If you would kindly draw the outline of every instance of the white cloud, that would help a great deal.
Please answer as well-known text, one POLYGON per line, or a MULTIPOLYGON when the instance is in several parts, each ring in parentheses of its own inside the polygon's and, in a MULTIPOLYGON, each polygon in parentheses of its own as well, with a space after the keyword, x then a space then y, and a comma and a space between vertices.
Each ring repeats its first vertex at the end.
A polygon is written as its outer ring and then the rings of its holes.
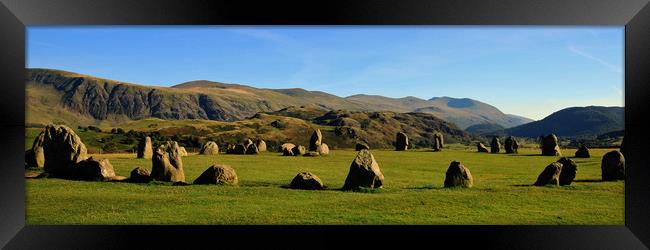
POLYGON ((589 59, 598 63, 614 72, 618 73, 622 73, 622 69, 621 67, 607 62, 590 54, 579 49, 572 45, 569 45, 567 49, 571 52, 572 52, 585 58, 589 59))

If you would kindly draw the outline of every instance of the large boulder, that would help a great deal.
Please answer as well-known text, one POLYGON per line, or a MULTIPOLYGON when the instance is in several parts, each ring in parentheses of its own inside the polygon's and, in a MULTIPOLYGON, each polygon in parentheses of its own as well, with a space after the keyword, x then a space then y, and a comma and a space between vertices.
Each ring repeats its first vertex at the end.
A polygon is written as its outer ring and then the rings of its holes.
POLYGON ((181 156, 187 156, 188 154, 185 148, 181 146, 179 146, 179 151, 181 156))
POLYGON ((249 146, 247 145, 253 144, 253 141, 250 139, 246 139, 243 143, 244 146, 247 147, 249 146))
POLYGON ((214 155, 219 154, 219 148, 217 144, 213 141, 209 141, 205 143, 200 150, 199 154, 206 155, 214 155))
POLYGON ((152 161, 152 166, 151 177, 155 180, 173 182, 185 182, 185 178, 181 154, 178 143, 174 141, 167 141, 156 148, 153 154, 152 161))
POLYGON ((344 183, 343 190, 347 190, 354 189, 360 187, 375 188, 379 188, 383 185, 384 177, 380 170, 379 166, 374 157, 368 150, 361 150, 357 155, 350 166, 349 171, 344 183))
POLYGON ((499 153, 501 145, 500 140, 498 137, 493 137, 492 141, 491 142, 491 153, 499 153))
POLYGON ((108 159, 96 159, 91 157, 78 163, 77 162, 76 172, 73 179, 85 180, 90 181, 109 181, 116 176, 113 167, 110 163, 108 159))
POLYGON ((577 172, 577 164, 572 160, 567 157, 561 157, 557 162, 562 164, 562 168, 561 171, 559 178, 559 185, 570 185, 574 180, 576 176, 577 172))
POLYGON ((322 142, 322 134, 320 130, 321 129, 316 129, 312 134, 310 138, 309 147, 309 151, 317 151, 318 145, 319 147, 322 142))
POLYGON ((358 142, 355 146, 355 150, 358 151, 365 149, 368 150, 370 149, 367 143, 363 142, 358 142))
POLYGON ((324 189, 324 186, 322 182, 319 177, 309 172, 301 172, 296 175, 292 180, 289 186, 290 188, 295 189, 316 190, 320 190, 324 189))
POLYGON ((305 154, 306 152, 306 148, 304 146, 300 145, 293 147, 292 150, 291 150, 294 156, 300 156, 305 154))
MULTIPOLYGON (((236 145, 235 145, 231 152, 233 154, 245 154, 248 147, 242 144, 238 144, 236 145)), ((250 144, 249 144, 247 145, 252 145, 250 144)))
POLYGON ((507 137, 504 143, 505 152, 508 154, 518 153, 518 143, 514 137, 510 136, 508 137, 507 137))
POLYGON ((536 186, 543 186, 551 184, 554 185, 559 185, 559 180, 562 169, 562 164, 558 162, 553 162, 544 169, 542 173, 538 176, 537 181, 533 184, 536 186))
POLYGON ((255 144, 259 152, 266 152, 267 150, 267 146, 265 141, 261 139, 258 139, 255 144))
POLYGON ((150 159, 152 158, 153 152, 151 139, 148 135, 140 141, 137 147, 137 158, 141 158, 150 159))
POLYGON ((396 139, 395 143, 396 151, 403 151, 408 149, 409 145, 409 141, 408 137, 405 133, 401 132, 398 132, 396 135, 396 139))
POLYGON ((330 151, 328 145, 324 143, 320 143, 322 144, 317 147, 317 151, 321 156, 325 156, 328 155, 330 151))
POLYGON ((479 142, 477 144, 477 151, 480 152, 484 152, 486 153, 490 151, 488 149, 483 143, 479 142))
POLYGON ((542 155, 547 156, 561 156, 561 153, 559 145, 557 136, 553 134, 550 134, 542 139, 542 155))
POLYGON ((446 177, 444 183, 444 187, 462 187, 471 188, 473 184, 473 178, 469 169, 457 161, 452 161, 446 172, 446 177))
POLYGON ((245 154, 258 154, 259 152, 258 148, 257 148, 256 144, 249 144, 246 149, 245 154))
POLYGON ((578 158, 590 158, 590 152, 588 148, 584 145, 582 145, 575 153, 575 157, 578 158))
POLYGON ((44 148, 43 149, 45 135, 45 131, 42 131, 34 140, 31 149, 26 151, 25 159, 26 167, 32 167, 43 168, 45 163, 44 148))
POLYGON ((225 154, 232 154, 234 153, 235 145, 233 144, 228 143, 225 147, 226 148, 225 152, 227 153, 225 154))
POLYGON ((434 134, 434 141, 433 150, 436 151, 441 151, 441 150, 444 146, 444 141, 442 133, 437 132, 437 133, 434 134))
POLYGON ((44 131, 43 140, 44 169, 50 176, 59 177, 72 177, 75 173, 76 164, 87 158, 87 150, 85 145, 72 129, 64 125, 47 125, 44 131))
POLYGON ((602 159, 601 165, 602 181, 621 180, 625 180, 625 159, 622 153, 618 151, 614 150, 609 152, 604 155, 602 159))
POLYGON ((283 153, 283 156, 294 156, 293 150, 296 146, 294 144, 290 143, 283 143, 280 148, 282 153, 283 153))
POLYGON ((234 185, 238 184, 238 178, 236 173, 234 169, 228 165, 215 164, 206 169, 192 184, 227 184, 234 185))
POLYGON ((147 183, 151 181, 152 179, 150 173, 147 169, 141 167, 137 167, 130 172, 130 176, 128 180, 129 182, 140 183, 147 183))

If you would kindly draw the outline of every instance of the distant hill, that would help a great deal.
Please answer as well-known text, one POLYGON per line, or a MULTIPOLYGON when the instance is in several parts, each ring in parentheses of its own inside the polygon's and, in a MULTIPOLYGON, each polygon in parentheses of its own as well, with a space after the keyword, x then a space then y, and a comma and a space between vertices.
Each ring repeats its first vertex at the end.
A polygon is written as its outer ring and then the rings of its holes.
POLYGON ((390 98, 381 96, 367 95, 356 95, 345 98, 373 110, 392 110, 400 112, 415 112, 430 113, 455 124, 459 127, 463 129, 473 125, 486 123, 497 124, 506 128, 520 125, 534 120, 531 119, 505 114, 493 106, 482 102, 467 98, 435 97, 429 100, 425 100, 414 97, 396 98, 390 98))
POLYGON ((537 137, 543 134, 553 133, 559 136, 569 137, 576 136, 596 136, 614 131, 619 131, 624 129, 624 107, 619 107, 587 106, 589 107, 574 107, 563 109, 552 114, 539 121, 537 121, 504 130, 505 134, 516 136, 529 137, 537 137))
MULTIPOLYGON (((201 119, 223 121, 238 121, 262 112, 280 111, 289 107, 307 107, 325 111, 333 110, 368 111, 388 111, 400 113, 417 112, 430 113, 463 129, 475 124, 490 123, 498 124, 506 128, 532 121, 530 119, 504 114, 493 106, 467 98, 459 99, 447 97, 434 98, 425 100, 414 97, 394 98, 366 95, 357 95, 343 98, 320 91, 310 91, 298 88, 288 89, 270 89, 256 88, 244 85, 215 82, 202 80, 186 82, 170 87, 147 86, 110 80, 71 72, 49 69, 28 69, 26 79, 27 104, 26 119, 27 124, 42 124, 59 121, 66 121, 82 125, 95 124, 115 124, 133 120, 152 118, 179 120, 186 119, 201 119)), ((291 110, 283 110, 288 114, 291 110)))

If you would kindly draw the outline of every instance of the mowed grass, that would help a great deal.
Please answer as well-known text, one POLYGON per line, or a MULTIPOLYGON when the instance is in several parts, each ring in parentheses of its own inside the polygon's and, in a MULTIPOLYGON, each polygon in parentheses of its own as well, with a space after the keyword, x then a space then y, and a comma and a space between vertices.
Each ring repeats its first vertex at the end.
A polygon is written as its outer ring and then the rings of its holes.
MULTIPOLYGON (((539 149, 524 149, 517 155, 479 153, 458 147, 440 152, 371 150, 379 164, 385 178, 384 188, 376 192, 345 192, 337 190, 342 186, 356 152, 352 150, 333 150, 328 157, 284 157, 270 152, 259 155, 219 155, 213 156, 191 155, 183 158, 186 180, 189 184, 213 163, 229 164, 236 170, 240 180, 239 186, 194 185, 186 186, 172 186, 168 183, 152 183, 146 184, 89 182, 58 179, 27 179, 27 224, 498 224, 624 224, 624 181, 600 182, 600 159, 609 149, 593 149, 591 159, 574 159, 578 165, 576 181, 568 187, 538 187, 530 186, 544 168, 559 157, 538 156, 539 149), (474 187, 470 189, 442 188, 446 170, 452 160, 458 160, 469 168, 474 178, 474 187), (299 171, 310 171, 320 177, 329 189, 321 191, 294 190, 285 188, 299 171)), ((136 159, 134 154, 100 155, 109 158, 118 175, 128 176, 131 170, 139 165, 151 169, 151 160, 136 159)), ((575 150, 562 150, 565 155, 573 155, 575 150)))

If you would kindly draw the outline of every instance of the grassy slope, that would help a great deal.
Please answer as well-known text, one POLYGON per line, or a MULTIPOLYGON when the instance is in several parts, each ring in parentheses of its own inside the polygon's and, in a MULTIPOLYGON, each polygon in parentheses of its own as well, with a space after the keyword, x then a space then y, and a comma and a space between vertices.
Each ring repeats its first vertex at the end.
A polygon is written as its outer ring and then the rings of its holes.
MULTIPOLYGON (((616 224, 621 225, 624 221, 624 182, 591 182, 600 178, 600 158, 608 150, 600 149, 592 150, 592 159, 577 159, 578 167, 577 181, 567 187, 541 187, 523 186, 533 183, 540 171, 558 157, 528 156, 538 150, 522 149, 521 155, 481 154, 458 147, 443 152, 391 151, 372 151, 386 177, 384 189, 376 193, 357 193, 332 190, 342 186, 350 164, 357 152, 349 150, 334 150, 329 157, 282 157, 275 153, 256 155, 228 155, 208 156, 192 155, 183 158, 187 180, 191 182, 211 164, 216 162, 232 165, 240 178, 240 187, 220 186, 196 186, 174 187, 164 184, 103 183, 49 179, 27 180, 27 223, 32 224, 616 224), (461 160, 471 171, 475 179, 475 187, 471 189, 443 189, 444 173, 451 160, 461 160), (291 190, 283 188, 300 171, 311 171, 321 178, 330 190, 320 191, 291 190)), ((151 167, 150 160, 136 159, 134 154, 107 155, 119 175, 127 175, 135 166, 151 167)), ((564 150, 565 155, 573 155, 573 150, 564 150)))

